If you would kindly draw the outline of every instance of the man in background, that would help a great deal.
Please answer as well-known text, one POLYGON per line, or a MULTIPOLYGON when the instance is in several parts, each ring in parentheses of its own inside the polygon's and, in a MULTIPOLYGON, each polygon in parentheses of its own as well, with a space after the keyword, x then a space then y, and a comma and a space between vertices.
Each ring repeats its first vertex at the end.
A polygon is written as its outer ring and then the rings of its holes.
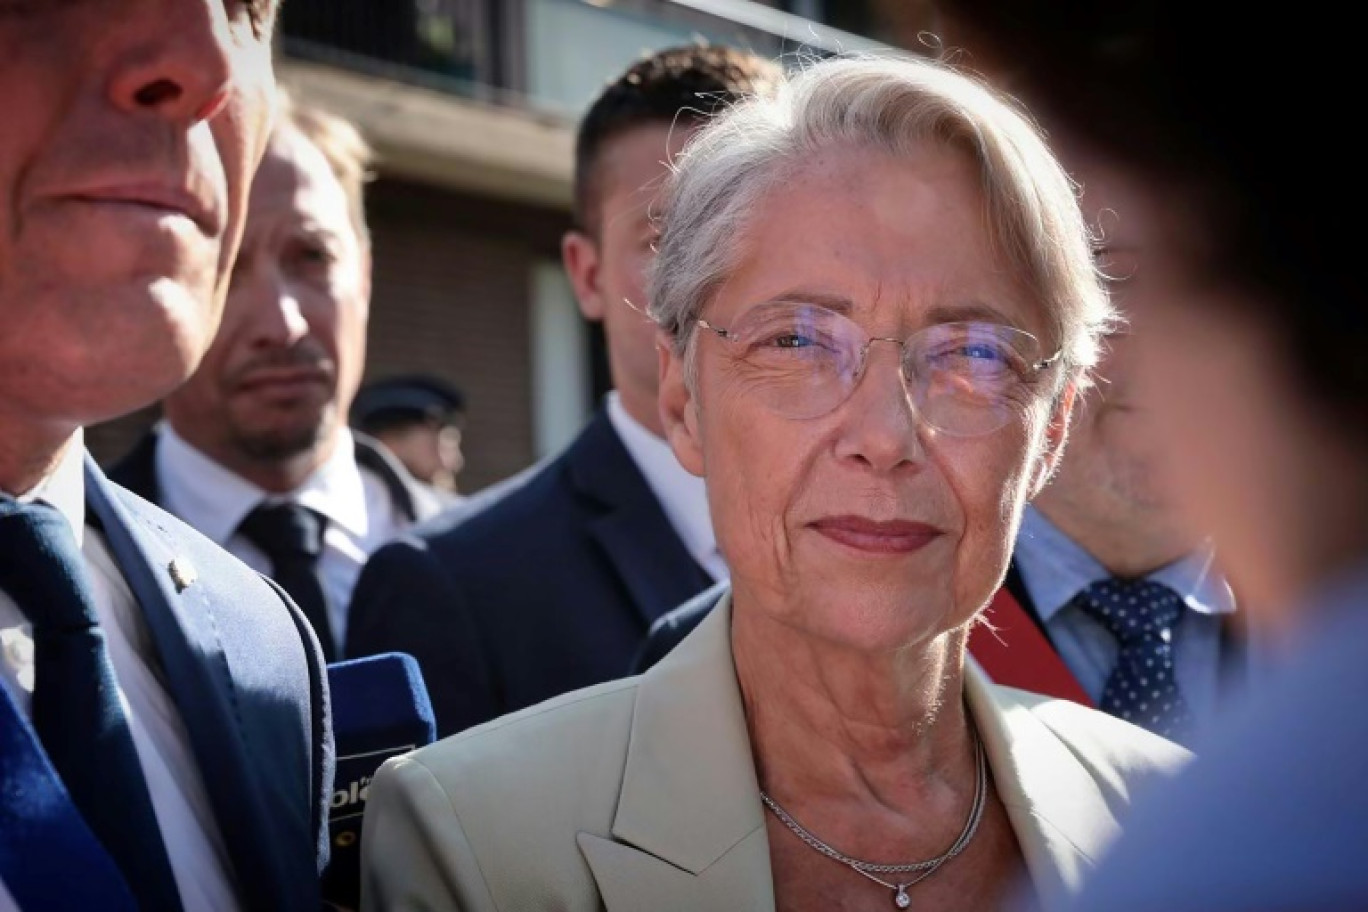
POLYGON ((434 375, 403 375, 383 378, 362 386, 352 405, 349 419, 352 427, 383 444, 417 480, 427 485, 445 507, 464 500, 458 493, 457 477, 464 465, 462 435, 466 406, 463 391, 434 375))
POLYGON ((653 208, 671 160, 708 113, 750 94, 771 91, 782 77, 778 65, 739 49, 696 45, 668 49, 639 60, 610 83, 590 107, 580 125, 576 144, 575 227, 562 241, 563 261, 585 318, 603 324, 614 391, 569 448, 473 511, 459 507, 450 518, 376 552, 357 586, 347 653, 357 655, 395 650, 415 654, 426 678, 442 735, 574 689, 623 675, 654 619, 727 574, 713 537, 702 481, 681 469, 663 438, 656 400, 658 364, 654 325, 644 314, 643 286, 655 235, 653 208))
MULTIPOLYGON (((1027 509, 1016 542, 1013 564, 1019 601, 1037 621, 1054 651, 1096 707, 1182 743, 1192 745, 1239 692, 1248 675, 1249 647, 1232 591, 1217 565, 1217 553, 1209 537, 1198 528, 1160 468, 1166 443, 1137 391, 1137 342, 1128 323, 1112 333, 1093 385, 1079 396, 1058 472, 1027 509)), ((1117 188, 1084 152, 1055 131, 1056 150, 1082 188, 1082 204, 1096 234, 1098 265, 1108 277, 1116 303, 1127 320, 1143 324, 1154 291, 1138 270, 1144 237, 1117 209, 1117 188)), ((1011 649, 1021 645, 1010 628, 998 632, 1011 649)), ((971 642, 995 636, 989 629, 978 629, 971 642)), ((999 623, 1001 611, 993 611, 988 621, 999 623)))
POLYGON ((282 94, 280 115, 252 187, 246 227, 220 330, 195 374, 163 401, 165 420, 112 470, 112 477, 176 515, 285 587, 308 617, 330 662, 338 655, 345 634, 351 590, 369 553, 412 523, 437 511, 436 501, 381 447, 348 429, 346 416, 363 371, 370 292, 370 248, 362 198, 371 152, 353 125, 330 114, 294 103, 282 94))
POLYGON ((276 3, 205 0, 124 0, 112 3, 0 3, 0 88, 5 98, 0 153, 0 909, 318 910, 318 874, 327 857, 326 817, 333 776, 327 685, 318 644, 303 617, 278 590, 197 532, 108 480, 84 450, 82 428, 148 406, 187 378, 214 338, 244 224, 249 186, 267 141, 274 99, 271 49, 276 3))

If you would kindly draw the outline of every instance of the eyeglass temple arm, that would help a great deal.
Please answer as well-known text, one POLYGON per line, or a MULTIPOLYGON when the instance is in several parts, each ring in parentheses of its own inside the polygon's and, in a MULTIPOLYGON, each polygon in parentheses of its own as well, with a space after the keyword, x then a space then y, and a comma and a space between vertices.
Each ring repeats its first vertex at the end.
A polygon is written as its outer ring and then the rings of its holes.
POLYGON ((1037 371, 1041 371, 1047 369, 1059 360, 1063 353, 1062 347, 1049 357, 1039 360, 1032 365, 1032 368, 1037 371))

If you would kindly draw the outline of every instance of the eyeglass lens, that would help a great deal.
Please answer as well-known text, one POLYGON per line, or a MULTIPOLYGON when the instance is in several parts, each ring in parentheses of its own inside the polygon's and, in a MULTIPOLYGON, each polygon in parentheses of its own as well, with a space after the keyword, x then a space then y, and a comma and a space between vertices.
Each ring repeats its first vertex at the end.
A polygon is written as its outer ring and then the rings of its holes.
MULTIPOLYGON (((1040 346, 1033 336, 1009 326, 984 322, 956 322, 927 326, 901 343, 901 372, 905 394, 920 419, 946 435, 969 436, 990 433, 1006 425, 1030 401, 1040 346)), ((763 305, 746 312, 731 328, 721 331, 709 326, 733 344, 743 369, 741 378, 772 411, 793 419, 818 418, 847 401, 861 379, 873 345, 892 341, 869 337, 857 323, 830 309, 814 305, 784 303, 763 305)))

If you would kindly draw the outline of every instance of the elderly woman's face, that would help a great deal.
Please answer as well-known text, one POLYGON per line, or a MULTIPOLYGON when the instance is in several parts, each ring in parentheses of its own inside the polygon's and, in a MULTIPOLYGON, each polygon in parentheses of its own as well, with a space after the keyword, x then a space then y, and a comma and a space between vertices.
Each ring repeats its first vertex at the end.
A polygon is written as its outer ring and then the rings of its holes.
MULTIPOLYGON (((849 398, 813 418, 812 398, 781 401, 775 379, 743 341, 698 328, 696 388, 687 390, 680 356, 664 356, 662 401, 672 444, 685 467, 705 476, 714 525, 743 611, 747 599, 818 635, 866 650, 895 649, 963 625, 990 598, 1005 571, 1022 504, 1044 478, 1067 417, 1068 400, 1055 407, 1055 366, 1035 375, 995 420, 979 421, 970 435, 952 435, 927 425, 926 416, 965 429, 973 417, 927 406, 918 414, 904 391, 897 346, 875 341, 849 398)), ((929 146, 911 161, 865 150, 835 149, 818 156, 758 204, 742 244, 739 266, 700 315, 721 330, 752 326, 764 309, 804 302, 839 312, 870 337, 941 336, 950 324, 972 321, 1012 327, 1040 339, 1038 357, 1053 355, 1057 340, 1047 337, 1045 316, 989 244, 984 203, 971 163, 955 153, 929 146)), ((784 357, 808 357, 809 339, 780 338, 773 346, 784 357)), ((980 359, 994 351, 973 338, 956 341, 953 356, 980 359)))

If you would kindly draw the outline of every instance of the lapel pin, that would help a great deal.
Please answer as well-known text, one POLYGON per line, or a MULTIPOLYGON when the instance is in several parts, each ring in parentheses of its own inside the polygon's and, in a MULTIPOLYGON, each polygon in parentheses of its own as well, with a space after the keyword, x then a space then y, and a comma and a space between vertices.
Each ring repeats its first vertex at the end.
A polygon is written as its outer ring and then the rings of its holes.
POLYGON ((182 592, 194 583, 197 579, 197 572, 189 562, 181 558, 174 558, 167 567, 170 576, 178 592, 182 592))

